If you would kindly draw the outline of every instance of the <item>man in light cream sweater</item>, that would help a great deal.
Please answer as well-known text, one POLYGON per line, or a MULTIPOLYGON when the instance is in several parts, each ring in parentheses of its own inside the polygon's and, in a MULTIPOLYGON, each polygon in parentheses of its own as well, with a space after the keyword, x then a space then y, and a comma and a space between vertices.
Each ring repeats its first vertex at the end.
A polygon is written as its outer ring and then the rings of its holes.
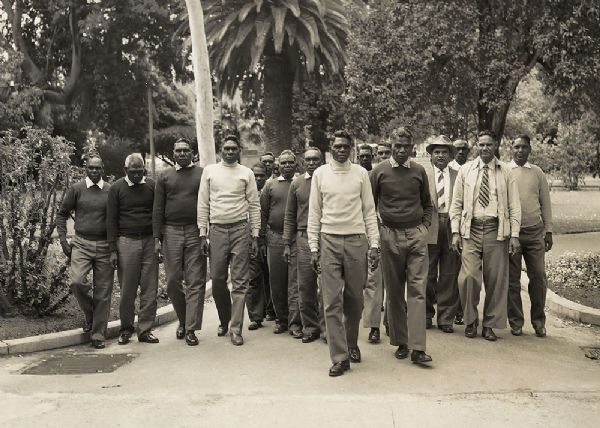
POLYGON ((333 365, 329 371, 329 376, 340 376, 350 368, 350 362, 359 363, 362 359, 357 343, 361 315, 363 307, 363 288, 367 278, 367 268, 375 269, 379 261, 379 235, 374 201, 367 171, 358 165, 353 164, 348 160, 351 149, 352 139, 346 131, 337 131, 331 146, 332 160, 315 171, 312 178, 307 229, 309 243, 314 269, 321 274, 322 288, 328 344, 333 365))
POLYGON ((222 162, 208 166, 204 169, 198 194, 197 214, 201 249, 206 256, 209 251, 207 236, 210 241, 210 263, 213 295, 221 323, 218 329, 218 336, 224 336, 227 332, 231 320, 231 342, 238 346, 243 344, 242 331, 246 293, 249 285, 249 256, 254 257, 258 250, 258 239, 261 221, 258 193, 253 172, 248 168, 238 163, 241 146, 236 136, 227 136, 222 147, 222 162), (228 268, 230 266, 232 289, 231 294, 227 286, 228 268))

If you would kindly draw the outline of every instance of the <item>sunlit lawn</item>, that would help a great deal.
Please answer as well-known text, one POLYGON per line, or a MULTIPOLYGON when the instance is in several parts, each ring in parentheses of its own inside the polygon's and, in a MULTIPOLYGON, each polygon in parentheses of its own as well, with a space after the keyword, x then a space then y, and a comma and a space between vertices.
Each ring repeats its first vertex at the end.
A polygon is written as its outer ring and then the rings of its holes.
POLYGON ((571 191, 559 190, 552 190, 551 194, 554 228, 554 233, 570 233, 596 231, 600 231, 600 190, 596 189, 590 190, 571 191))

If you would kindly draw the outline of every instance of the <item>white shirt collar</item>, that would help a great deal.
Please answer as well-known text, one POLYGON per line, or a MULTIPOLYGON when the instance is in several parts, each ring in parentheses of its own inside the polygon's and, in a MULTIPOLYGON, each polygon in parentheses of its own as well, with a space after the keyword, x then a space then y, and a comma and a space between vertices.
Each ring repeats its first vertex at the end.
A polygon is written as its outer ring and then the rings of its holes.
MULTIPOLYGON (((130 188, 136 184, 132 182, 126 174, 124 178, 124 179, 130 188)), ((145 184, 146 182, 146 177, 144 176, 140 182, 139 184, 145 184)))
POLYGON ((284 175, 281 175, 277 177, 277 180, 280 181, 286 181, 286 179, 282 176, 284 175))
POLYGON ((440 172, 444 174, 444 175, 449 173, 449 167, 447 166, 443 169, 440 170, 437 166, 434 166, 436 173, 440 173, 440 172))
POLYGON ((307 172, 305 172, 304 177, 306 179, 310 179, 312 176, 307 172))
POLYGON ((90 178, 86 176, 85 180, 86 184, 86 188, 90 189, 89 188, 96 185, 101 189, 103 189, 105 183, 101 177, 98 183, 93 183, 93 182, 90 178))
MULTIPOLYGON (((509 164, 510 168, 512 169, 520 167, 513 159, 509 164)), ((525 168, 531 169, 531 165, 528 161, 522 166, 525 168)))
MULTIPOLYGON (((389 159, 390 163, 393 168, 400 166, 400 164, 397 163, 393 156, 392 155, 389 159)), ((403 166, 406 168, 410 168, 410 158, 409 158, 401 165, 403 166)))
POLYGON ((178 171, 181 169, 186 168, 192 168, 194 165, 194 163, 192 162, 185 167, 183 167, 177 163, 175 163, 175 170, 178 171))

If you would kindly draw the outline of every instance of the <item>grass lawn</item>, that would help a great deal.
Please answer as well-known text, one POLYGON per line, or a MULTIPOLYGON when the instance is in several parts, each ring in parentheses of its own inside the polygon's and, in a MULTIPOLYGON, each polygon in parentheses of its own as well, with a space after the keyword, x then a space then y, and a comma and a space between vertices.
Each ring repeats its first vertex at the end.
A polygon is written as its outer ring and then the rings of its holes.
POLYGON ((554 229, 554 234, 600 231, 600 191, 596 189, 591 190, 570 191, 562 190, 552 190, 551 194, 554 229))

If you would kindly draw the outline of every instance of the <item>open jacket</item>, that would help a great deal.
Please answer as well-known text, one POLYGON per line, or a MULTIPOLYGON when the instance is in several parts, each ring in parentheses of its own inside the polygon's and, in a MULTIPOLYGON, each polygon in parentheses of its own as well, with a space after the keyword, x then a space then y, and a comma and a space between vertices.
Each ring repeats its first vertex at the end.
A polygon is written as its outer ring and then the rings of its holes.
MULTIPOLYGON (((456 178, 450 210, 451 228, 453 233, 458 233, 467 240, 470 236, 471 224, 475 201, 475 191, 479 170, 479 157, 467 163, 461 167, 456 178)), ((517 184, 508 166, 496 159, 495 175, 498 200, 498 217, 499 223, 497 240, 501 241, 513 237, 519 237, 521 214, 521 208, 517 184)))
MULTIPOLYGON (((439 223, 437 194, 436 183, 435 167, 430 164, 425 167, 429 183, 430 192, 433 206, 432 222, 429 228, 428 243, 434 245, 438 244, 439 223)), ((450 181, 450 189, 448 190, 449 194, 450 205, 448 208, 450 209, 452 203, 453 191, 457 175, 457 171, 449 167, 450 181)), ((448 238, 449 244, 451 241, 451 233, 449 233, 448 238)))

